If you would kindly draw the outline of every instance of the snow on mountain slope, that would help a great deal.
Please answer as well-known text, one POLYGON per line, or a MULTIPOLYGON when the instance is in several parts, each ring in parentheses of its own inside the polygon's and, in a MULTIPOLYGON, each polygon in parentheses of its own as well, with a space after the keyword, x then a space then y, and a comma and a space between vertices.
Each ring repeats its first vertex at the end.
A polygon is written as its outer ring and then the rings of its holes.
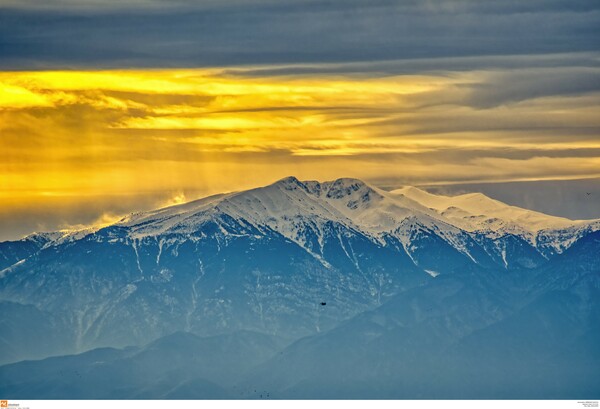
POLYGON ((490 198, 480 193, 472 193, 454 196, 435 195, 411 186, 407 186, 391 192, 394 196, 402 196, 410 198, 421 204, 434 210, 459 226, 470 231, 491 229, 496 230, 504 228, 517 227, 532 233, 547 229, 560 229, 585 223, 585 221, 575 221, 564 218, 549 215, 509 205, 490 198))
POLYGON ((257 225, 266 225, 287 236, 292 235, 294 218, 314 218, 341 223, 374 234, 390 230, 403 220, 411 216, 425 219, 430 218, 442 220, 437 213, 410 198, 395 197, 384 191, 370 186, 360 180, 347 178, 321 183, 314 181, 302 182, 293 177, 288 177, 267 186, 244 191, 218 195, 179 205, 153 211, 133 214, 121 220, 117 225, 131 228, 142 236, 158 234, 166 230, 178 227, 185 223, 191 225, 199 221, 192 216, 214 212, 223 212, 235 218, 242 218, 257 225))
MULTIPOLYGON (((415 250, 414 241, 423 234, 436 236, 476 263, 480 262, 474 252, 474 240, 481 244, 482 237, 492 241, 492 245, 483 246, 486 253, 508 268, 506 257, 507 246, 515 246, 505 240, 524 240, 544 257, 563 251, 584 234, 600 229, 600 221, 574 221, 508 205, 479 193, 474 193, 450 197, 432 194, 411 186, 389 192, 370 186, 361 180, 345 178, 325 182, 311 181, 302 182, 294 177, 287 177, 270 185, 245 191, 220 194, 189 202, 152 211, 132 213, 112 226, 124 230, 134 245, 145 238, 157 238, 163 235, 178 235, 183 240, 190 236, 193 240, 202 239, 204 225, 209 222, 215 223, 225 237, 247 234, 267 234, 275 232, 298 244, 324 264, 323 255, 326 237, 335 233, 331 229, 332 224, 365 236, 378 245, 386 246, 386 237, 396 238, 410 257, 415 250), (227 217, 248 228, 236 232, 228 224, 227 217)), ((81 231, 59 232, 46 246, 79 239, 99 229, 89 228, 81 231)))
POLYGON ((424 220, 437 216, 431 210, 408 198, 396 197, 391 197, 388 192, 372 187, 357 179, 344 178, 320 184, 316 182, 307 182, 316 196, 324 201, 351 220, 364 231, 374 234, 389 231, 398 226, 401 221, 409 217, 414 216, 424 220))
MULTIPOLYGON (((546 258, 550 255, 562 252, 577 240, 586 234, 600 229, 600 219, 590 220, 574 220, 553 216, 530 210, 508 205, 502 202, 490 198, 480 193, 472 193, 455 196, 435 195, 411 186, 400 188, 389 193, 398 197, 408 197, 435 211, 450 223, 469 232, 482 234, 491 239, 500 239, 509 235, 522 238, 534 247, 546 258)), ((497 250, 501 253, 504 260, 506 243, 496 243, 497 250)))
POLYGON ((417 235, 425 233, 438 236, 449 245, 470 259, 476 262, 469 248, 468 240, 464 231, 450 223, 436 212, 429 208, 408 197, 392 195, 388 192, 368 185, 362 181, 355 179, 344 178, 334 181, 321 183, 317 182, 304 182, 309 186, 309 190, 350 219, 364 234, 384 244, 386 235, 398 239, 407 253, 418 266, 418 262, 412 255, 415 249, 413 241, 417 235))
MULTIPOLYGON (((132 214, 116 225, 131 229, 130 237, 137 239, 169 233, 196 233, 202 224, 224 214, 242 223, 250 223, 258 232, 268 228, 295 242, 322 261, 324 238, 328 231, 327 225, 333 223, 366 236, 381 246, 386 242, 383 236, 391 234, 401 242, 406 251, 410 253, 410 232, 417 226, 433 231, 459 251, 472 258, 464 244, 464 232, 436 212, 410 198, 390 193, 368 185, 364 182, 356 179, 344 178, 322 183, 315 181, 302 182, 294 177, 287 177, 270 185, 245 191, 213 196, 188 203, 145 213, 132 214), (316 238, 319 248, 309 245, 308 241, 316 238)), ((223 232, 230 235, 237 233, 229 231, 226 226, 220 226, 223 232)))
POLYGON ((139 212, 133 213, 125 217, 115 224, 121 227, 130 228, 132 232, 132 237, 141 237, 157 235, 175 226, 194 214, 208 210, 213 204, 232 194, 219 194, 197 200, 146 212, 139 212))

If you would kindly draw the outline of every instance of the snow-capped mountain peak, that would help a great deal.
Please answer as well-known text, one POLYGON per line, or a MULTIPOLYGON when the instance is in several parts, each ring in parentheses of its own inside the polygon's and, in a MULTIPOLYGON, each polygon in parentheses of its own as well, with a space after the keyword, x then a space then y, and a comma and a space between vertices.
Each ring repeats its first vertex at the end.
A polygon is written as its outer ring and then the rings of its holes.
MULTIPOLYGON (((472 193, 455 196, 435 195, 411 186, 388 192, 357 179, 342 178, 331 181, 301 181, 291 175, 269 185, 248 190, 215 195, 186 203, 151 211, 131 214, 111 226, 121 229, 134 241, 174 234, 180 237, 203 237, 206 223, 212 223, 225 236, 277 233, 298 244, 321 261, 325 236, 333 234, 330 227, 335 225, 364 236, 378 245, 386 246, 386 237, 393 237, 399 241, 410 256, 416 231, 424 231, 437 236, 458 251, 474 261, 468 242, 483 236, 495 242, 493 253, 504 254, 505 244, 496 241, 507 235, 522 238, 545 257, 548 252, 562 252, 584 233, 600 229, 600 221, 574 221, 508 205, 479 193, 472 193), (231 228, 230 221, 245 228, 231 228)), ((71 241, 96 232, 98 227, 84 230, 58 234, 55 240, 49 240, 48 245, 71 241)))
POLYGON ((548 215, 530 210, 508 205, 485 195, 481 193, 471 193, 454 196, 435 195, 412 186, 408 186, 391 192, 395 195, 404 195, 434 210, 457 226, 469 231, 483 230, 520 229, 526 232, 533 233, 547 229, 561 229, 585 223, 584 221, 575 221, 564 218, 548 215))

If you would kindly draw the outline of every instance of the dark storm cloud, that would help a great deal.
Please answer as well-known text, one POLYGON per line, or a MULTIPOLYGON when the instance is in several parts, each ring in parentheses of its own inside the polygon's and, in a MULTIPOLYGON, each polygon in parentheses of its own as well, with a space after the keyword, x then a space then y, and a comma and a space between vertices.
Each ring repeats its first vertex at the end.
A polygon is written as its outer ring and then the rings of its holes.
POLYGON ((0 1, 0 40, 0 67, 7 69, 47 68, 54 67, 209 66, 247 64, 310 63, 417 59, 468 56, 517 55, 596 51, 600 40, 600 4, 596 1, 511 1, 489 2, 459 1, 374 1, 253 1, 194 2, 128 1, 81 2, 54 0, 39 6, 34 2, 0 1))

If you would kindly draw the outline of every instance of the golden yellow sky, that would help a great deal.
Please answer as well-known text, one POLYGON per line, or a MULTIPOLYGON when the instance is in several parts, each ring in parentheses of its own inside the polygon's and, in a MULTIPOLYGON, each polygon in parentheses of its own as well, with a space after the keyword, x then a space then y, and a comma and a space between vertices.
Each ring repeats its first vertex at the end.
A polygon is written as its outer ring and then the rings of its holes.
POLYGON ((242 189, 267 184, 286 176, 322 180, 355 176, 383 186, 449 182, 580 178, 600 176, 599 99, 598 93, 524 92, 512 82, 535 77, 534 71, 471 71, 405 75, 303 75, 269 76, 222 69, 198 70, 157 70, 1 72, 0 81, 0 224, 16 214, 36 206, 65 215, 57 224, 67 226, 94 219, 107 220, 121 212, 167 204, 212 193, 242 189), (69 220, 68 213, 94 202, 102 205, 116 200, 125 205, 95 210, 82 219, 69 220))

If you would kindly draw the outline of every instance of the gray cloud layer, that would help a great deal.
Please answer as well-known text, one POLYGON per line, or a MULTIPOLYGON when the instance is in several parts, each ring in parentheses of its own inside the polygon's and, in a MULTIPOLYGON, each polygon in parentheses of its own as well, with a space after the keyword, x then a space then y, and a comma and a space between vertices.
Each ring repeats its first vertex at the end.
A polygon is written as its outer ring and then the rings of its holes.
POLYGON ((340 0, 326 1, 296 0, 283 2, 230 0, 201 2, 183 1, 174 2, 143 0, 85 2, 68 0, 41 2, 8 0, 0 2, 0 69, 19 69, 59 67, 99 67, 206 66, 248 64, 313 63, 435 58, 465 56, 522 55, 598 50, 600 39, 600 4, 596 1, 500 1, 490 2, 460 1, 374 1, 340 0))

